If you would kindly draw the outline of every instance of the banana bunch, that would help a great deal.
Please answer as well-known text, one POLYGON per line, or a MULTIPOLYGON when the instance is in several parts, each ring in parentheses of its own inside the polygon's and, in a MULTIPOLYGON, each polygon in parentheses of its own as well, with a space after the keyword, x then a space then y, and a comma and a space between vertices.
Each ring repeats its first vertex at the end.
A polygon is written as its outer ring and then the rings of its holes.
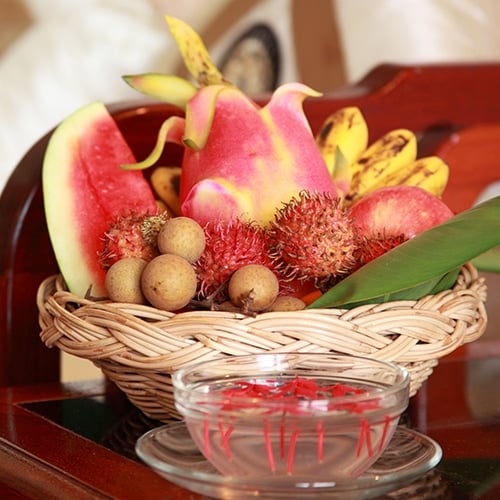
POLYGON ((348 182, 346 202, 353 203, 374 190, 384 186, 407 185, 417 186, 426 190, 437 197, 441 196, 447 184, 449 172, 448 165, 436 155, 417 159, 417 141, 414 133, 406 129, 396 129, 389 132, 368 146, 368 127, 359 109, 355 107, 346 107, 338 110, 327 118, 316 137, 316 141, 334 180, 348 182))
POLYGON ((338 177, 337 168, 345 163, 349 165, 353 164, 362 153, 366 150, 368 143, 368 126, 359 108, 355 107, 346 107, 338 110, 327 118, 319 132, 316 136, 316 142, 324 158, 330 173, 334 178, 338 177))
POLYGON ((151 174, 150 179, 151 186, 158 200, 161 211, 167 211, 168 214, 173 217, 180 215, 179 188, 180 183, 181 167, 175 166, 159 166, 154 168, 151 174))

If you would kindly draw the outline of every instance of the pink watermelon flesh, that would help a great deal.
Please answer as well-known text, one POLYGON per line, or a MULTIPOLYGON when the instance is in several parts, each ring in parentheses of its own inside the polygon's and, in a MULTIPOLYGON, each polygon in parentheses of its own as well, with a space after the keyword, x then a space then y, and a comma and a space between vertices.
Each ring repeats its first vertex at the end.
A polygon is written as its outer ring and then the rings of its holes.
POLYGON ((94 102, 80 109, 66 119, 56 128, 48 144, 43 165, 43 192, 45 211, 50 238, 60 270, 70 291, 79 296, 84 296, 91 285, 91 296, 106 296, 104 285, 105 272, 99 264, 97 256, 102 247, 102 236, 115 218, 132 213, 153 213, 157 210, 154 195, 142 172, 121 169, 120 164, 133 164, 136 160, 115 122, 102 102, 94 102))

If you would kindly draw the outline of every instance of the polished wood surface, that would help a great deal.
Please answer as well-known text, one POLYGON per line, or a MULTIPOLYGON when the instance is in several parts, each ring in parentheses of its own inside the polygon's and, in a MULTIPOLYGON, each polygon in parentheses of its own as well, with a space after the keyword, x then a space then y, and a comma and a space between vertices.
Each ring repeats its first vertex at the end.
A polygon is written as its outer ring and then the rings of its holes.
POLYGON ((112 388, 108 388, 100 381, 66 386, 41 384, 35 387, 0 388, 0 482, 10 489, 28 498, 88 499, 93 498, 165 498, 174 499, 199 498, 176 487, 165 486, 165 482, 151 470, 131 460, 92 442, 41 417, 24 408, 22 403, 104 395, 111 402, 115 395, 119 400, 122 394, 114 395, 112 388))

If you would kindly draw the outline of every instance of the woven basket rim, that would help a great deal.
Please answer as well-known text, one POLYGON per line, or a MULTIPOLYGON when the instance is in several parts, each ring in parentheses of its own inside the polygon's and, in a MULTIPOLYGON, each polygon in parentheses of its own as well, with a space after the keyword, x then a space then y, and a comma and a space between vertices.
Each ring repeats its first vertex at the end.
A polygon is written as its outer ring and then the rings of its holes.
MULTIPOLYGON (((452 336, 461 314, 467 322, 468 309, 474 308, 477 301, 484 303, 486 299, 486 284, 472 265, 467 264, 462 269, 454 288, 417 300, 404 300, 358 306, 352 309, 309 309, 291 312, 266 312, 253 316, 246 316, 240 313, 217 311, 191 311, 176 313, 158 310, 152 306, 96 301, 79 298, 65 290, 61 275, 55 275, 48 278, 40 285, 37 298, 42 340, 49 346, 60 343, 59 347, 66 351, 70 346, 60 340, 71 337, 73 342, 93 348, 94 344, 103 346, 101 358, 106 356, 106 338, 128 340, 133 346, 134 339, 151 344, 150 353, 144 346, 144 356, 155 357, 165 353, 155 353, 155 344, 161 350, 166 337, 172 343, 170 351, 184 346, 194 328, 199 336, 207 335, 207 330, 214 329, 219 337, 234 340, 238 336, 243 344, 255 342, 257 348, 271 349, 279 337, 275 331, 280 328, 300 328, 306 331, 314 331, 320 321, 329 328, 336 329, 349 340, 357 343, 363 336, 364 342, 376 349, 387 349, 388 335, 379 336, 380 327, 387 331, 387 322, 391 323, 395 334, 407 324, 407 330, 418 329, 418 342, 432 344, 438 341, 432 331, 439 329, 452 336), (450 317, 442 314, 446 306, 454 312, 450 317), (261 331, 269 332, 263 336, 258 336, 261 331), (63 330, 62 325, 68 326, 68 331, 63 330)), ((462 341, 472 341, 480 332, 465 332, 462 341)), ((486 322, 486 313, 481 309, 480 314, 486 322)), ((409 330, 408 338, 413 337, 409 330)))
POLYGON ((130 400, 147 415, 160 420, 175 418, 176 414, 170 377, 174 371, 188 364, 218 357, 241 355, 263 352, 331 352, 376 358, 401 364, 410 372, 410 395, 415 394, 441 358, 464 344, 478 339, 486 329, 486 284, 473 265, 464 265, 453 288, 418 300, 406 300, 359 306, 352 309, 309 309, 291 312, 266 312, 253 316, 221 311, 192 311, 177 313, 161 311, 150 306, 94 301, 78 297, 65 290, 61 275, 50 276, 41 283, 37 295, 41 339, 46 345, 91 361, 101 368, 105 375, 122 389, 130 400))

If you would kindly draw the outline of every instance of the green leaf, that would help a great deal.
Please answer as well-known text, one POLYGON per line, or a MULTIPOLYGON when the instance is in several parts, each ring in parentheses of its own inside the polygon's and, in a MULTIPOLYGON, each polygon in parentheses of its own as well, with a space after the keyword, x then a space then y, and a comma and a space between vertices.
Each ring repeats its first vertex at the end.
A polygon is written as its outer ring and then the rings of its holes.
POLYGON ((475 258, 472 262, 476 267, 479 271, 490 272, 500 272, 500 247, 497 247, 488 251, 481 255, 475 258))
POLYGON ((457 268, 443 275, 434 278, 407 289, 390 293, 379 297, 375 300, 372 298, 351 303, 350 303, 342 307, 349 309, 371 303, 384 303, 392 301, 405 300, 417 300, 423 296, 435 294, 452 287, 456 281, 461 268, 457 268))
MULTIPOLYGON (((339 307, 350 308, 357 304, 382 302, 391 297, 417 299, 427 294, 432 282, 439 288, 445 284, 449 288, 453 282, 448 274, 453 272, 469 261, 500 244, 500 195, 456 215, 447 221, 420 234, 367 264, 337 284, 310 305, 309 308, 339 307)), ((436 293, 434 287, 430 293, 436 293)))

